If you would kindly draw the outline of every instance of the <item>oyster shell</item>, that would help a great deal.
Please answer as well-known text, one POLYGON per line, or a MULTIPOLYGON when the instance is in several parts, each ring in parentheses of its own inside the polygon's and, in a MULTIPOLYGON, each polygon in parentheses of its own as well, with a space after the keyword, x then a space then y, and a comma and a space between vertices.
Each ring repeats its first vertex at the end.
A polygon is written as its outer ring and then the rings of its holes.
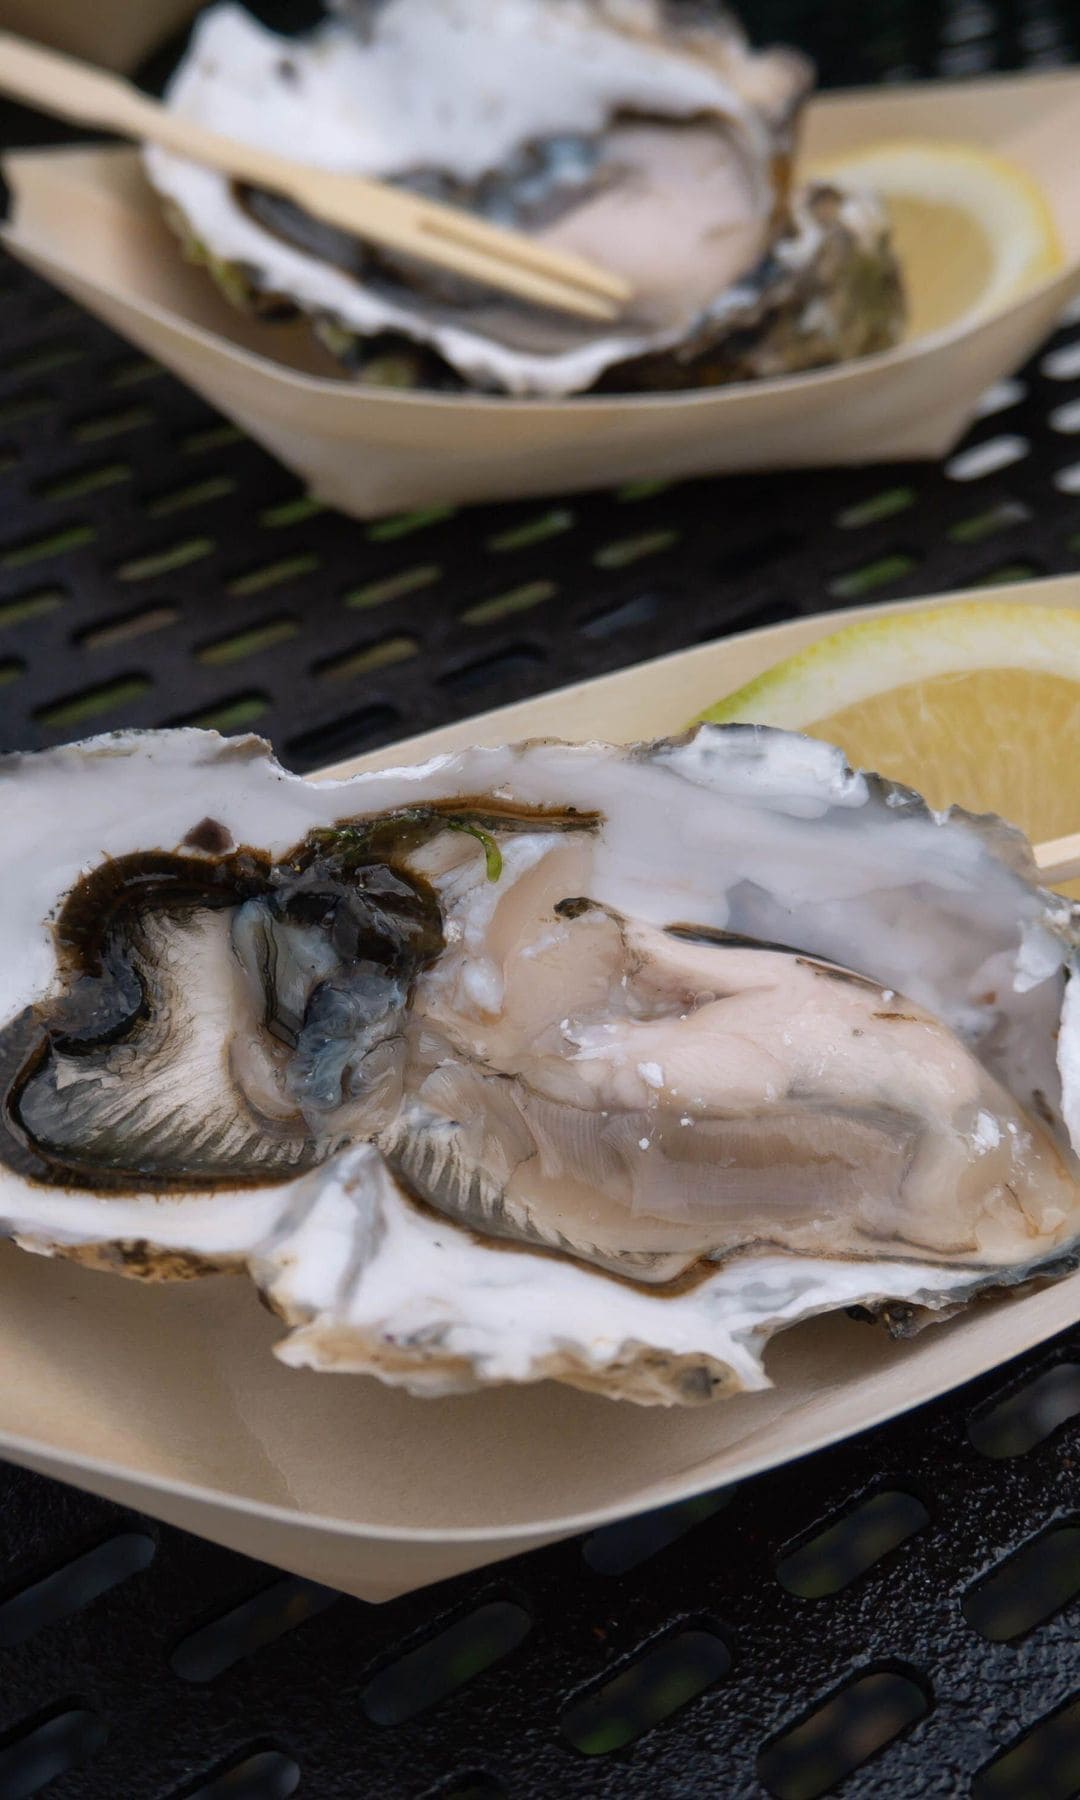
POLYGON ((592 256, 629 280, 636 298, 618 325, 589 326, 500 296, 366 247, 279 197, 246 188, 152 146, 145 153, 146 169, 192 256, 205 262, 235 302, 307 312, 325 343, 368 381, 469 386, 520 394, 564 395, 592 388, 681 387, 794 371, 888 347, 902 329, 902 291, 882 209, 872 197, 817 184, 792 192, 791 159, 798 113, 813 79, 809 65, 793 51, 752 52, 729 15, 683 16, 661 0, 423 0, 383 0, 382 5, 349 5, 306 39, 279 38, 232 3, 205 12, 167 92, 170 106, 212 127, 274 149, 286 142, 313 164, 390 179, 527 231, 543 243, 592 256))
POLYGON ((1068 975, 1080 933, 1077 908, 1037 887, 1025 840, 996 820, 930 812, 915 794, 848 768, 838 750, 780 732, 736 725, 633 748, 541 742, 468 752, 341 782, 309 782, 282 771, 263 742, 191 730, 120 734, 0 762, 0 842, 11 877, 0 888, 0 1223, 24 1246, 150 1277, 246 1268, 292 1330, 278 1352, 289 1363, 366 1371, 425 1395, 548 1376, 636 1401, 675 1403, 767 1384, 760 1356, 771 1333, 814 1312, 859 1305, 899 1318, 952 1310, 975 1294, 1071 1267, 1080 1237, 1080 1025, 1068 975))

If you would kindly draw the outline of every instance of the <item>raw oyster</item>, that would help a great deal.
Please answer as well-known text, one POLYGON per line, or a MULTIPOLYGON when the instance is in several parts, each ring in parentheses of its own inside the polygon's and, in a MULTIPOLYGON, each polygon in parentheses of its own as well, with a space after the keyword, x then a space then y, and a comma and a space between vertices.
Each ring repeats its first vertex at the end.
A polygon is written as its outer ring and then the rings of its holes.
POLYGON ((337 783, 288 776, 261 741, 190 730, 120 734, 0 762, 0 843, 11 878, 0 889, 0 1221, 23 1245, 150 1277, 246 1267, 292 1331, 278 1349, 287 1362, 370 1372, 425 1395, 548 1376, 638 1401, 683 1402, 766 1384, 760 1353, 772 1331, 817 1311, 858 1305, 901 1318, 1073 1265, 1080 1236, 1080 1063, 1076 1005, 1065 1000, 1080 911, 1038 888, 1024 839, 996 820, 930 812, 915 794, 849 769, 833 747, 763 728, 729 726, 630 749, 545 741, 465 752, 337 783))
POLYGON ((799 112, 813 80, 811 67, 795 51, 752 52, 732 17, 681 11, 659 0, 362 0, 303 39, 277 37, 232 3, 204 13, 166 95, 170 106, 212 127, 275 150, 285 144, 314 165, 377 175, 528 231, 543 243, 591 256, 629 279, 636 299, 618 324, 594 326, 518 303, 366 246, 275 195, 254 191, 154 147, 145 152, 146 168, 191 256, 206 263, 232 299, 275 313, 296 308, 309 315, 323 341, 365 380, 401 385, 461 386, 551 397, 589 390, 697 386, 806 369, 890 346, 903 326, 903 294, 883 212, 874 197, 817 183, 793 192, 792 155, 799 112))

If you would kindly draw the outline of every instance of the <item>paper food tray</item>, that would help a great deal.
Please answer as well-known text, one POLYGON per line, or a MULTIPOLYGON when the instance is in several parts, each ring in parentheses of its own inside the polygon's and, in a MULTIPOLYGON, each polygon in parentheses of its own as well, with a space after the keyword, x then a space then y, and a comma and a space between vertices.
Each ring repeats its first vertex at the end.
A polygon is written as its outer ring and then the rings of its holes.
MULTIPOLYGON (((11 217, 0 235, 11 252, 174 372, 295 472, 316 498, 362 518, 425 505, 502 499, 615 485, 637 479, 941 456, 957 441, 985 388, 1020 364, 1047 334, 1069 298, 1080 289, 1080 159, 1077 155, 1080 73, 1065 72, 821 95, 808 106, 801 153, 808 164, 889 139, 933 139, 997 150, 1030 171, 1044 190, 1064 250, 1064 266, 998 311, 981 317, 964 311, 970 273, 961 254, 956 268, 943 265, 938 242, 916 243, 906 267, 914 301, 941 322, 939 328, 882 354, 800 376, 685 393, 542 400, 398 392, 358 385, 316 345, 307 327, 262 324, 231 309, 203 270, 186 266, 133 149, 120 147, 13 152, 2 163, 12 194, 11 217)), ((155 17, 163 36, 185 10, 180 0, 153 0, 133 14, 116 0, 104 0, 94 11, 102 60, 116 60, 109 20, 117 12, 118 40, 133 56, 149 47, 155 17)), ((91 55, 89 14, 77 7, 0 0, 0 22, 91 55)))
MULTIPOLYGON (((774 1389, 690 1409, 637 1408, 547 1383, 436 1401, 415 1400, 366 1377, 290 1370, 271 1355, 283 1327, 260 1306, 252 1283, 235 1276, 151 1286, 0 1246, 0 1455, 367 1600, 379 1600, 608 1521, 698 1493, 804 1455, 932 1398, 1053 1336, 1080 1315, 1080 1273, 1023 1297, 987 1302, 904 1343, 839 1314, 811 1320, 776 1338, 766 1356, 774 1389)), ((899 609, 881 606, 751 632, 488 714, 336 768, 336 774, 416 759, 442 749, 548 734, 624 740, 670 733, 719 696, 844 622, 899 609)), ((995 590, 998 599, 1080 606, 1080 576, 995 590)))

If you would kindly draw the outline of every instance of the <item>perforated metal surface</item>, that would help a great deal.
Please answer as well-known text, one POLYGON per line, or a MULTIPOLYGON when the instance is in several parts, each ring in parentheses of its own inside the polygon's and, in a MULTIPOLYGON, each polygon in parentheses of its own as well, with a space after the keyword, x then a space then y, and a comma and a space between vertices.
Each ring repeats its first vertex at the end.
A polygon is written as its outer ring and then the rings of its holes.
MULTIPOLYGON (((860 1441, 722 1496, 526 1558, 379 1609, 364 1607, 13 1469, 0 1474, 0 1800, 46 1791, 57 1800, 265 1800, 295 1792, 316 1800, 478 1800, 481 1795, 811 1800, 820 1792, 895 1800, 974 1793, 977 1800, 1064 1800, 1080 1791, 1078 1440, 1080 1329, 1018 1366, 860 1441)), ((733 629, 827 607, 1068 570, 1080 565, 1080 311, 1022 374, 987 397, 981 418, 948 464, 685 484, 361 525, 310 507, 289 477, 159 370, 13 265, 0 262, 0 730, 3 747, 36 746, 109 726, 189 720, 261 728, 297 768, 733 629)), ((762 1, 754 32, 806 41, 834 81, 1058 60, 1077 34, 1075 9, 1034 0, 903 5, 814 7, 762 1)))
POLYGON ((0 269, 0 675, 5 745, 35 747, 101 728, 186 721, 266 731, 287 763, 302 768, 511 699, 740 628, 826 607, 1066 570, 1080 560, 1080 327, 1071 324, 1023 374, 986 397, 983 417, 944 468, 921 464, 636 487, 613 494, 396 517, 365 526, 307 502, 290 476, 172 379, 9 262, 0 269))
POLYGON ((0 1628, 0 1793, 10 1800, 35 1791, 15 1778, 42 1750, 29 1736, 48 1718, 72 1762, 47 1789, 58 1800, 264 1800, 296 1791, 315 1800, 399 1800, 489 1794, 544 1800, 554 1796, 810 1800, 824 1792, 884 1800, 974 1793, 977 1800, 1066 1800, 1080 1785, 1080 1658, 1076 1638, 1080 1527, 1076 1527, 1080 1329, 1036 1357, 853 1444, 723 1495, 596 1534, 376 1609, 339 1597, 15 1470, 3 1484, 0 1628), (247 1763, 251 1781, 213 1785, 213 1776, 247 1763), (1019 1586, 1009 1587, 1009 1557, 1026 1544, 1019 1586))

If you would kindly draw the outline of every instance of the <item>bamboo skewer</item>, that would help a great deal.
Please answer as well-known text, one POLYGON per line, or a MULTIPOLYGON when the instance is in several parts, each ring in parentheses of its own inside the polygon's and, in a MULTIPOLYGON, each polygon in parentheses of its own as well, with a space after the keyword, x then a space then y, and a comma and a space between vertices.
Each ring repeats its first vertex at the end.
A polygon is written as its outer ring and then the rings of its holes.
POLYGON ((1080 831, 1067 836, 1044 842, 1033 849, 1042 882, 1046 885, 1052 886, 1080 878, 1080 831))
POLYGON ((49 114, 139 141, 148 141, 250 184, 285 195, 314 216, 364 239, 533 303, 593 320, 612 321, 632 296, 628 283, 577 256, 545 249, 517 233, 490 225, 466 212, 365 177, 302 165, 274 152, 228 138, 174 112, 139 91, 126 79, 0 30, 0 91, 49 114))

